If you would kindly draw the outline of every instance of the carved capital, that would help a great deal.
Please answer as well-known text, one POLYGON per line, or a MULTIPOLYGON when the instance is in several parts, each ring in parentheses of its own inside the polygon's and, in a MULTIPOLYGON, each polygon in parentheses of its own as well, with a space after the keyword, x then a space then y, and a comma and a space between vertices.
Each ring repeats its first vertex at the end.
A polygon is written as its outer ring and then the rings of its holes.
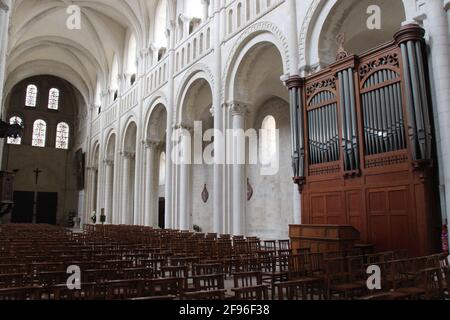
POLYGON ((422 40, 425 35, 425 31, 423 28, 416 24, 407 24, 402 27, 400 31, 397 32, 394 36, 394 38, 397 44, 401 44, 408 41, 417 41, 422 40))
POLYGON ((228 102, 228 106, 233 117, 234 116, 240 116, 244 117, 248 114, 249 110, 249 105, 245 103, 234 101, 229 103, 228 102))
POLYGON ((146 149, 150 149, 157 150, 160 148, 161 143, 160 141, 148 139, 148 140, 143 141, 143 143, 146 149))
POLYGON ((114 165, 114 161, 111 159, 105 159, 103 162, 106 167, 110 167, 114 165))
POLYGON ((299 88, 303 86, 305 81, 304 78, 300 78, 302 77, 295 75, 297 76, 291 76, 286 79, 285 82, 286 87, 290 90, 294 88, 299 88))
POLYGON ((121 156, 125 159, 134 159, 135 157, 135 152, 123 151, 122 153, 121 151, 121 156))
POLYGON ((8 12, 10 10, 10 6, 7 4, 5 0, 0 0, 0 10, 2 10, 6 12, 8 12))

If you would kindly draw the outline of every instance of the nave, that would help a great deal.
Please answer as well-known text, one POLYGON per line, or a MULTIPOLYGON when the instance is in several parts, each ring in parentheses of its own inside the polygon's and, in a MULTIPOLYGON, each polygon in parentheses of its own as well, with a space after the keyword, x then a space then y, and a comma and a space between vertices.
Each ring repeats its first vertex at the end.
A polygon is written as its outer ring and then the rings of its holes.
POLYGON ((374 253, 364 253, 356 249, 346 252, 313 253, 306 249, 292 252, 289 240, 262 241, 258 238, 186 232, 131 226, 87 226, 82 233, 47 225, 3 225, 0 229, 0 300, 138 300, 320 300, 325 299, 354 300, 440 300, 449 298, 450 270, 448 254, 440 254, 410 259, 405 251, 374 253), (382 269, 381 290, 370 292, 367 288, 367 266, 378 265, 382 269))

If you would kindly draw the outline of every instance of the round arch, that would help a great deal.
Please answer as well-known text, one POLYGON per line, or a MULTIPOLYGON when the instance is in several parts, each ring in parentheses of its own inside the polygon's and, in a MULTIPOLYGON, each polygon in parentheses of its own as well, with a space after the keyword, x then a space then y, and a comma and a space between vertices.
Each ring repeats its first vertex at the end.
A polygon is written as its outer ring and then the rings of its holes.
POLYGON ((202 64, 198 64, 193 66, 188 72, 184 78, 177 94, 176 102, 179 107, 174 114, 174 123, 179 125, 183 121, 186 115, 186 99, 191 88, 196 82, 204 80, 209 86, 212 94, 214 87, 214 79, 210 70, 207 66, 202 64))
POLYGON ((377 45, 391 40, 395 32, 399 30, 406 17, 404 2, 403 0, 379 0, 376 5, 380 7, 382 14, 382 30, 369 30, 367 26, 367 21, 370 16, 367 12, 368 7, 375 4, 369 0, 350 0, 346 1, 330 0, 314 0, 307 11, 306 17, 300 31, 299 47, 300 51, 300 65, 304 68, 316 68, 334 62, 337 49, 336 36, 343 32, 346 36, 346 40, 345 49, 351 54, 359 54, 377 45))
POLYGON ((280 30, 276 26, 269 22, 264 21, 255 24, 242 34, 241 35, 231 50, 230 54, 224 69, 222 83, 222 96, 225 101, 232 99, 230 94, 230 90, 232 87, 231 82, 239 66, 243 59, 252 48, 259 43, 270 43, 275 46, 278 50, 282 59, 283 71, 287 75, 290 71, 289 63, 290 59, 288 44, 286 38, 280 30))

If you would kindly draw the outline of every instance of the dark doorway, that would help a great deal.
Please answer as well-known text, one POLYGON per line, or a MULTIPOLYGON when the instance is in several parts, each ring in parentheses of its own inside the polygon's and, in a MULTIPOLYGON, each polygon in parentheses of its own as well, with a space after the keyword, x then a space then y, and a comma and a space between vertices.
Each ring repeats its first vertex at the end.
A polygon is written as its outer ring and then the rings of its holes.
POLYGON ((37 197, 36 212, 36 223, 41 224, 46 224, 55 225, 56 223, 57 208, 58 202, 58 193, 45 193, 41 192, 43 193, 38 193, 37 197))
POLYGON ((15 203, 12 216, 12 223, 31 223, 55 225, 56 221, 58 201, 58 193, 48 193, 22 192, 18 191, 14 193, 14 201, 15 203))
POLYGON ((12 220, 11 218, 12 223, 33 223, 34 196, 34 192, 27 192, 15 191, 14 194, 14 206, 12 216, 12 220))
POLYGON ((165 198, 159 198, 159 226, 161 229, 165 229, 165 198))

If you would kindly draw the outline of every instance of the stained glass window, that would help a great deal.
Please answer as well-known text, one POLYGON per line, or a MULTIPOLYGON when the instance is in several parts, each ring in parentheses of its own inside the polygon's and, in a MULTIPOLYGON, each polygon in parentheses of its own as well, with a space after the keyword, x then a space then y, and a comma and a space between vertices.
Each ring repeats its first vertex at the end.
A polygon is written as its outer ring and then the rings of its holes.
POLYGON ((63 149, 67 150, 69 147, 69 136, 70 132, 69 125, 66 123, 62 122, 57 125, 56 140, 56 149, 63 149))
MULTIPOLYGON (((15 145, 21 145, 22 141, 21 137, 16 138, 8 137, 7 142, 8 144, 15 145)), ((11 117, 9 122, 10 122, 11 126, 13 124, 18 124, 22 126, 23 126, 23 121, 20 117, 14 116, 12 117, 11 117)))
POLYGON ((34 122, 33 129, 32 146, 39 147, 45 147, 46 141, 46 133, 47 125, 45 121, 39 119, 34 122))
POLYGON ((37 97, 38 90, 36 86, 31 84, 27 86, 25 106, 30 107, 36 107, 37 97))
POLYGON ((58 89, 54 88, 51 88, 49 92, 48 109, 54 110, 58 110, 59 106, 59 102, 60 92, 58 89))

